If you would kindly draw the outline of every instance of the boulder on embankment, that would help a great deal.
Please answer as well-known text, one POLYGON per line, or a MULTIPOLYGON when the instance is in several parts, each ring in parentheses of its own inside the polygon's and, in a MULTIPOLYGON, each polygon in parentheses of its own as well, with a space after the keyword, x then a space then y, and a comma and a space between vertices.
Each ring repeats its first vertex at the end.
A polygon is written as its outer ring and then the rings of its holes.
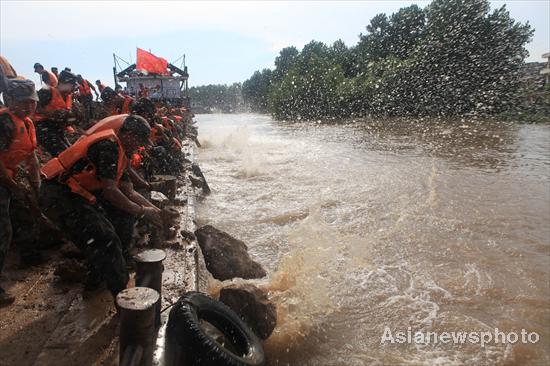
POLYGON ((219 300, 229 307, 263 340, 267 339, 273 331, 277 323, 277 316, 276 307, 267 297, 266 293, 259 288, 251 284, 233 284, 221 289, 220 293, 219 300))
POLYGON ((227 233, 217 229, 210 225, 205 225, 194 232, 204 257, 207 270, 212 274, 215 279, 222 281, 235 278, 252 279, 266 277, 266 272, 260 264, 251 259, 248 253, 248 249, 245 243, 233 237, 227 233))

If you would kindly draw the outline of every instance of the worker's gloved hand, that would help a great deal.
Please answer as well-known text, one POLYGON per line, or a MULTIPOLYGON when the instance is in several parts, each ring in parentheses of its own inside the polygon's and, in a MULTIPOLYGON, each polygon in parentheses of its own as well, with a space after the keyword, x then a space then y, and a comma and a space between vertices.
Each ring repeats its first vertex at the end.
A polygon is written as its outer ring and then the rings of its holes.
POLYGON ((143 216, 143 218, 150 222, 159 227, 162 227, 162 221, 160 213, 160 211, 158 208, 148 207, 144 207, 143 216))

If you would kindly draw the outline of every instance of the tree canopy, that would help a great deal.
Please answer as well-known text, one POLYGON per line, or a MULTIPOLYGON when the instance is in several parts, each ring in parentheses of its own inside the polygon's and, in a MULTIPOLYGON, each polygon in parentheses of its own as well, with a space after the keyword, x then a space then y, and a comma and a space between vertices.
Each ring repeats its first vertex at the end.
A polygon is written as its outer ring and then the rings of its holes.
POLYGON ((231 112, 243 110, 242 90, 241 92, 242 85, 239 83, 235 83, 231 85, 207 85, 192 87, 189 90, 189 95, 193 104, 195 109, 199 112, 217 111, 222 112, 231 112))
POLYGON ((391 15, 378 14, 366 25, 366 34, 360 34, 358 43, 350 48, 339 39, 330 46, 316 40, 306 44, 301 51, 293 47, 284 48, 276 59, 274 68, 255 72, 242 86, 243 98, 253 111, 268 112, 281 119, 305 118, 309 119, 374 115, 381 116, 452 116, 472 114, 494 114, 509 110, 517 104, 519 80, 519 71, 528 55, 525 46, 534 34, 530 24, 516 23, 504 6, 491 12, 488 0, 435 0, 423 9, 415 5, 403 8, 391 15))

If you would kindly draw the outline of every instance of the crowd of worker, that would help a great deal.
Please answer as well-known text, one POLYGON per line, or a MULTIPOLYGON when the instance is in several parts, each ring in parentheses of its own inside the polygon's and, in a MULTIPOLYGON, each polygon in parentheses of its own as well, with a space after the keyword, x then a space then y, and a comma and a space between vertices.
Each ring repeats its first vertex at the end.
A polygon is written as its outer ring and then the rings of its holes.
POLYGON ((0 180, 0 307, 10 305, 16 299, 1 287, 2 271, 9 248, 17 250, 22 264, 26 266, 38 265, 47 260, 40 248, 41 229, 52 226, 64 235, 63 239, 76 245, 85 258, 86 276, 84 283, 85 290, 95 290, 105 283, 114 297, 127 286, 132 259, 130 253, 133 243, 136 223, 140 221, 145 227, 162 226, 160 211, 150 200, 151 180, 153 175, 162 174, 181 175, 184 164, 182 141, 187 138, 196 138, 192 113, 186 108, 161 99, 152 100, 142 93, 134 97, 127 95, 118 85, 113 89, 97 80, 94 86, 90 81, 66 68, 60 72, 54 67, 49 70, 39 63, 34 64, 34 71, 40 75, 41 89, 37 89, 32 81, 18 74, 4 57, 0 56, 0 180))

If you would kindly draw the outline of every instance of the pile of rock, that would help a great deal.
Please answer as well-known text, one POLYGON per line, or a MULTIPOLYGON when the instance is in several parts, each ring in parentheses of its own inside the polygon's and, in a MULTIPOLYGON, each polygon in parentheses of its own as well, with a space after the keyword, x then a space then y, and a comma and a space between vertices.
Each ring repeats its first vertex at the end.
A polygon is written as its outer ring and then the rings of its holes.
MULTIPOLYGON (((246 244, 228 234, 209 225, 205 225, 194 232, 204 257, 206 267, 215 279, 222 281, 238 278, 247 279, 258 279, 266 276, 266 271, 261 265, 250 258, 246 244)), ((265 340, 270 336, 277 323, 276 307, 268 298, 266 293, 261 289, 251 284, 232 284, 221 288, 219 300, 228 306, 239 315, 260 338, 265 340)))

